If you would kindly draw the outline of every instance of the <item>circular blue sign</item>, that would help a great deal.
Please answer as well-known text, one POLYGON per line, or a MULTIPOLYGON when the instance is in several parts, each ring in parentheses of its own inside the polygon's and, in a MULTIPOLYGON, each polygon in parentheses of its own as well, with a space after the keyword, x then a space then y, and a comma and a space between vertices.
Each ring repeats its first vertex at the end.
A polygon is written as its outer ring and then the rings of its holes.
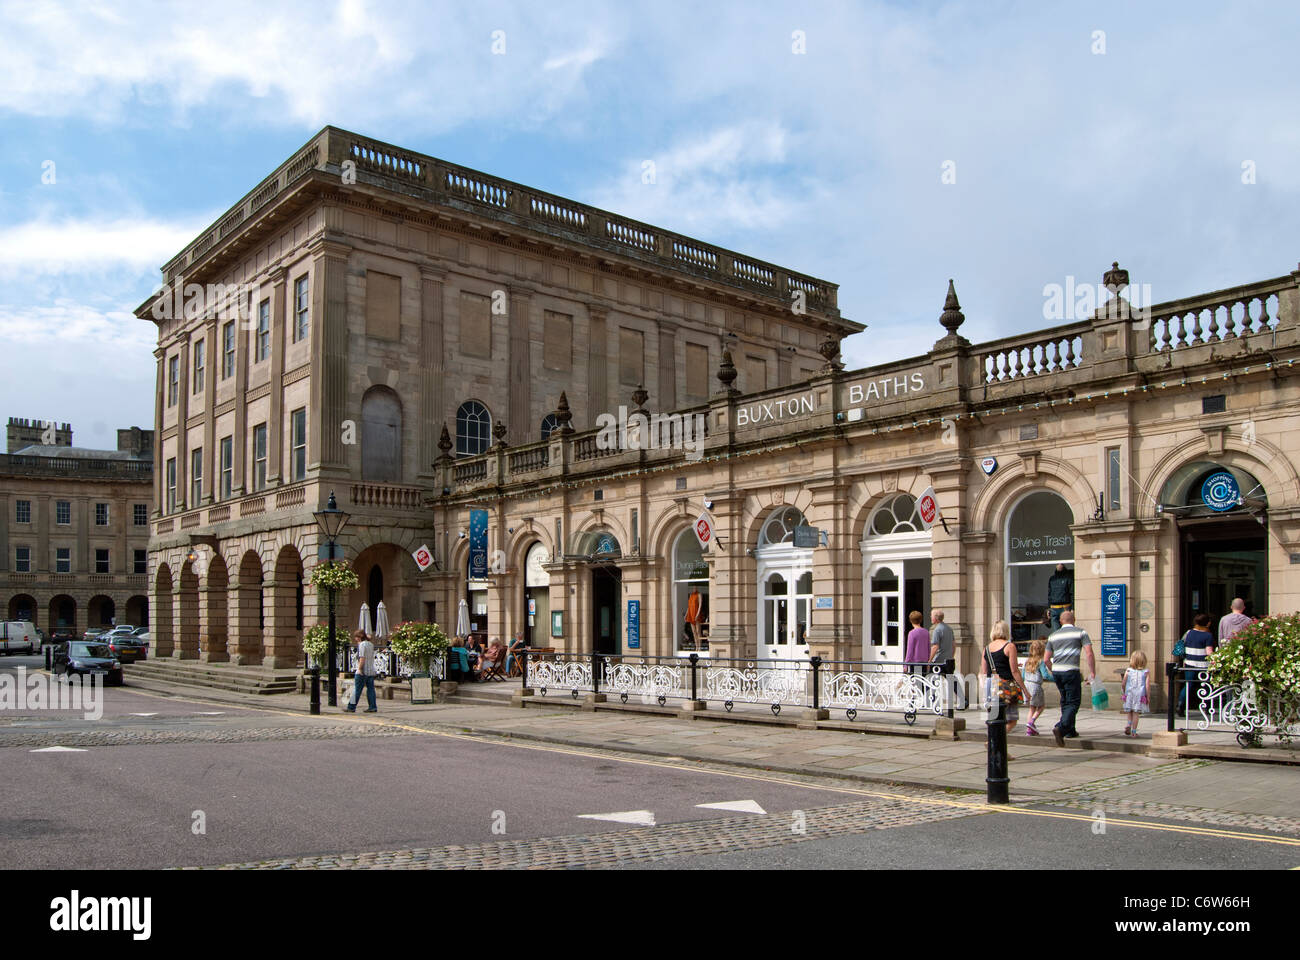
POLYGON ((1201 496, 1204 503, 1208 508, 1216 512, 1224 512, 1238 506, 1240 495, 1238 484, 1232 474, 1226 471, 1218 471, 1207 477, 1203 483, 1201 490, 1201 496))

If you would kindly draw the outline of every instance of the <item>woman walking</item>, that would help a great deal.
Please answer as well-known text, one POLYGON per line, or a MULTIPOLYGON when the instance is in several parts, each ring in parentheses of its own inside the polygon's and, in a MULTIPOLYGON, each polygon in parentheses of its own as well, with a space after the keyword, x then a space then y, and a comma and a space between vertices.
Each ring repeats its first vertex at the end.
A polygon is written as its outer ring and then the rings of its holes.
POLYGON ((1006 717, 1006 731, 1009 735, 1018 721, 1020 704, 1024 698, 1024 686, 1017 660, 1016 649, 1009 639, 1009 626, 1005 620, 999 620, 994 624, 981 661, 980 676, 982 681, 986 676, 992 681, 989 696, 990 704, 995 697, 999 701, 1006 717))
POLYGON ((911 629, 907 635, 905 651, 905 661, 909 665, 909 672, 914 673, 924 672, 924 666, 929 660, 931 642, 929 631, 921 626, 922 616, 921 611, 912 611, 909 615, 911 629))

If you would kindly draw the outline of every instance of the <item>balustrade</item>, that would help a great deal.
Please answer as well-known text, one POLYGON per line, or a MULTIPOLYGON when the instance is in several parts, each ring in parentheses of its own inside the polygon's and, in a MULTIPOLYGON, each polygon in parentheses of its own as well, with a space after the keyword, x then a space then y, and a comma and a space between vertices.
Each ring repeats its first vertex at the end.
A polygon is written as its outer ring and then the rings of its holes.
POLYGON ((1173 310, 1162 310, 1151 318, 1149 349, 1156 353, 1207 343, 1220 342, 1275 328, 1278 322, 1280 302, 1277 292, 1246 293, 1222 297, 1207 301, 1180 301, 1173 310))
POLYGON ((979 354, 979 367, 983 372, 983 382, 992 383, 1062 372, 1078 368, 1084 362, 1081 332, 1068 332, 1045 338, 1023 338, 1029 342, 1013 343, 979 354))
POLYGON ((374 483, 361 483, 350 485, 350 498, 353 506, 383 509, 397 509, 410 510, 419 509, 422 505, 423 493, 420 488, 374 483))
POLYGON ((509 468, 512 473, 541 469, 547 466, 549 461, 549 446, 540 446, 532 449, 526 449, 514 452, 509 455, 509 468))

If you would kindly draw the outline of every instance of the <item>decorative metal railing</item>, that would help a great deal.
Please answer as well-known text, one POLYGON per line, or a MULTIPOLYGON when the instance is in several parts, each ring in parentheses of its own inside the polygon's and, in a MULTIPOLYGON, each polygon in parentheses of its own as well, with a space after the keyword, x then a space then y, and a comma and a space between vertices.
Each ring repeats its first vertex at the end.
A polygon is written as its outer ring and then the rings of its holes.
MULTIPOLYGON (((399 678, 409 678, 414 671, 412 665, 404 658, 389 650, 380 650, 375 653, 376 675, 382 677, 389 676, 399 678)), ((336 667, 341 672, 355 673, 357 665, 357 657, 354 649, 336 650, 336 667)), ((433 678, 441 680, 446 679, 446 666, 445 657, 435 657, 430 665, 430 673, 433 678)), ((308 666, 312 666, 313 658, 308 657, 308 666)))
POLYGON ((784 708, 843 709, 848 720, 854 720, 862 712, 900 712, 910 726, 919 714, 952 715, 952 680, 926 665, 867 664, 852 661, 730 659, 708 658, 698 656, 660 657, 595 654, 528 654, 524 667, 524 685, 536 689, 541 696, 566 693, 575 699, 582 693, 602 693, 626 703, 633 699, 665 706, 669 700, 697 700, 721 703, 729 713, 737 703, 767 706, 775 716, 784 708))
POLYGON ((1174 715, 1177 708, 1185 715, 1183 730, 1193 721, 1195 729, 1206 732, 1225 727, 1235 730, 1238 743, 1244 746, 1254 745, 1270 730, 1282 740, 1290 740, 1300 722, 1300 691, 1285 691, 1260 688, 1249 682, 1242 684, 1215 684, 1210 672, 1170 666, 1167 672, 1173 694, 1169 699, 1169 731, 1174 729, 1174 715))

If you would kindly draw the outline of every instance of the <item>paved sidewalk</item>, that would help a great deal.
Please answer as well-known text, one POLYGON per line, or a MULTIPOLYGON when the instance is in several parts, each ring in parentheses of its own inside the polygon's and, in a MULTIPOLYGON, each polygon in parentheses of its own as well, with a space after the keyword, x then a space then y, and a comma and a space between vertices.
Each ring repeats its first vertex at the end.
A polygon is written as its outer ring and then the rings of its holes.
MULTIPOLYGON (((480 702, 446 702, 428 706, 382 700, 378 714, 357 721, 391 723, 438 732, 481 735, 764 770, 791 774, 984 792, 987 748, 981 740, 957 741, 822 729, 806 730, 769 723, 725 723, 673 715, 646 715, 614 710, 589 712, 549 702, 534 703, 527 709, 480 702)), ((1291 767, 1192 759, 1162 759, 1134 753, 1056 748, 1049 737, 1045 742, 1013 743, 1010 769, 1012 798, 1060 798, 1064 802, 1116 802, 1189 807, 1239 817, 1243 815, 1284 818, 1300 827, 1300 775, 1291 767)), ((310 702, 306 695, 290 694, 267 697, 175 687, 175 695, 221 703, 238 703, 275 712, 306 713, 310 702)), ((340 708, 323 707, 325 717, 346 716, 340 708)))

